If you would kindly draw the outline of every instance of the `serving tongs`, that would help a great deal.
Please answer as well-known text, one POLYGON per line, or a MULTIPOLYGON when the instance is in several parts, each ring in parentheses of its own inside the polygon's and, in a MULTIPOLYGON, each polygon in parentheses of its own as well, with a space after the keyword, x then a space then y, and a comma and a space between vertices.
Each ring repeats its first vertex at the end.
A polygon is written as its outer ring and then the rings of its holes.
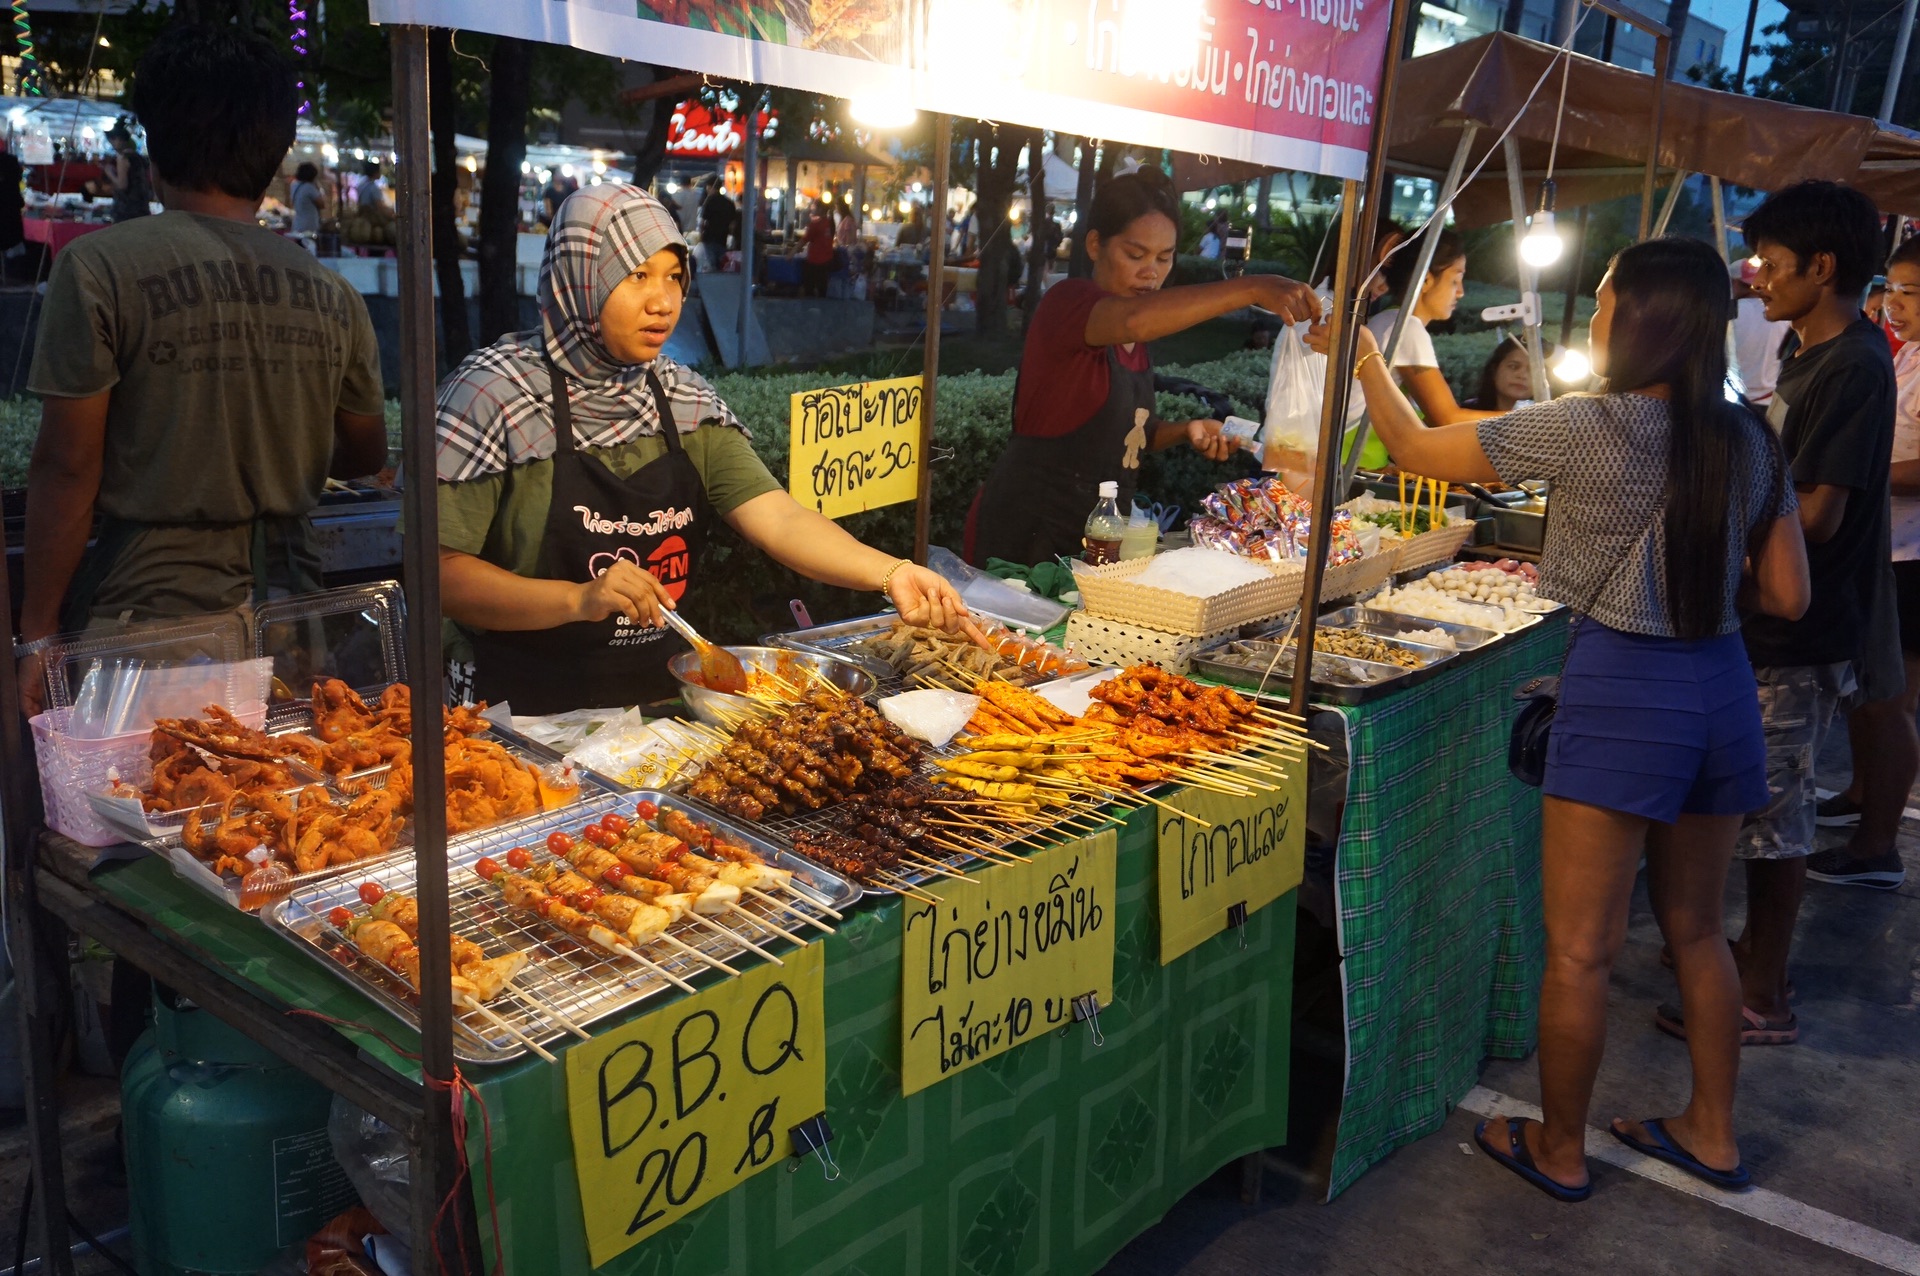
POLYGON ((750 688, 743 663, 731 652, 705 639, 674 610, 663 608, 661 613, 667 626, 688 640, 698 654, 702 680, 708 689, 725 694, 744 694, 750 688))

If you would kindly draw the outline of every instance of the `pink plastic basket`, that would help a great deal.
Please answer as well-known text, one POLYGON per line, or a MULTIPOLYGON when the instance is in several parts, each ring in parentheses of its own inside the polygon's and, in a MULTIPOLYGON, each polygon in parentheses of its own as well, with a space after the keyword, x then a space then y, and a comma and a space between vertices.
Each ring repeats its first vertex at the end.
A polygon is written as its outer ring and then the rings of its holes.
MULTIPOLYGON (((128 842, 127 836, 99 816, 85 796, 90 792, 105 792, 110 786, 109 773, 117 770, 120 780, 142 787, 151 779, 150 730, 97 739, 74 738, 64 732, 72 709, 56 708, 30 719, 48 827, 87 846, 102 847, 128 842)), ((235 714, 246 725, 262 729, 267 715, 263 704, 235 714)))

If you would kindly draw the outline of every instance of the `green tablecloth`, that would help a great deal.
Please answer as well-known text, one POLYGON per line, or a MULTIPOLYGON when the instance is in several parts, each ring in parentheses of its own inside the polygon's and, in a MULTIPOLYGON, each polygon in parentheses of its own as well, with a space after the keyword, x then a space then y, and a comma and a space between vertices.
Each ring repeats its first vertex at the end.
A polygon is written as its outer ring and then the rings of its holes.
POLYGON ((1511 779, 1505 764, 1515 685, 1534 674, 1558 672, 1566 635, 1565 612, 1402 694, 1342 711, 1347 720, 1351 771, 1334 869, 1346 1015, 1347 1075, 1328 1196, 1336 1195, 1388 1153, 1439 1128, 1456 1102, 1476 1083, 1483 1058, 1522 1058, 1534 1045, 1543 945, 1540 893, 1540 805, 1537 791, 1511 779))
MULTIPOLYGON (((1243 936, 1222 935, 1165 968, 1158 965, 1151 812, 1130 818, 1119 839, 1115 1005, 1100 1016, 1106 1044, 1096 1049, 1085 1026, 1016 1049, 907 1099, 898 1078, 901 921, 898 903, 864 904, 827 940, 828 1116, 843 1177, 828 1184, 817 1161, 769 1170, 605 1266, 605 1272, 704 1276, 708 1273, 867 1274, 955 1271, 987 1275, 1091 1273, 1200 1181, 1237 1156, 1285 1142, 1295 901, 1291 893, 1253 916, 1243 936)), ((491 1116, 495 1190, 509 1271, 578 1273, 589 1268, 565 1110, 564 1070, 529 1061, 470 1071, 491 1116)), ((418 1038, 255 921, 210 900, 151 860, 104 870, 95 880, 271 996, 377 1027, 410 1051, 418 1038)), ((391 1061, 387 1047, 358 1032, 354 1038, 391 1061)), ((484 1234, 487 1194, 475 1183, 484 1234)), ((480 1175, 478 1120, 472 1145, 480 1175)))

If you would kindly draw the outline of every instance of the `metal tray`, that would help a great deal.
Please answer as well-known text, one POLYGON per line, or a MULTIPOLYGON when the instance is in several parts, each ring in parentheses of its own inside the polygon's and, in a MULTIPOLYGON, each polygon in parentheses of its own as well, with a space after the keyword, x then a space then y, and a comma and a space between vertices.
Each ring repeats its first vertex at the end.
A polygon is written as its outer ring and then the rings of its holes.
MULTIPOLYGON (((457 839, 447 850, 452 932, 479 945, 491 957, 524 950, 534 958, 514 983, 532 997, 509 991, 487 1003, 488 1009, 543 1046, 566 1035, 568 1029, 545 1007, 554 1006, 576 1025, 587 1026, 673 988, 663 976, 625 957, 591 947, 524 911, 510 908, 470 870, 479 859, 522 845, 538 848, 548 832, 574 829, 615 809, 628 810, 634 796, 683 812, 745 844, 769 862, 794 872, 795 893, 783 897, 790 908, 830 925, 826 909, 842 910, 860 898, 860 886, 796 855, 754 829, 676 795, 643 790, 636 795, 606 795, 531 819, 457 839)), ((267 911, 266 918, 339 979, 373 997, 405 1024, 419 1027, 418 997, 401 977, 363 956, 327 919, 336 905, 364 914, 357 892, 362 883, 372 881, 391 891, 414 893, 416 865, 410 856, 354 865, 351 872, 299 890, 267 911)), ((763 960, 741 942, 742 936, 778 955, 791 941, 749 921, 731 914, 712 920, 718 931, 683 917, 667 933, 734 968, 763 960)), ((528 1048, 478 1013, 454 1008, 455 1054, 466 1063, 500 1063, 520 1057, 528 1048)), ((706 983, 726 976, 695 957, 656 939, 637 949, 650 962, 684 980, 706 983)), ((740 907, 745 913, 806 939, 822 932, 791 912, 744 894, 740 907)))
MULTIPOLYGON (((1428 679, 1453 658, 1453 654, 1412 644, 1393 644, 1438 657, 1421 669, 1407 670, 1398 666, 1321 653, 1315 654, 1315 676, 1311 683, 1313 695, 1326 702, 1351 705, 1369 702, 1428 679), (1351 680, 1336 680, 1343 671, 1350 671, 1351 680)), ((1272 640, 1231 638, 1195 652, 1190 661, 1195 672, 1213 680, 1258 692, 1266 665, 1279 650, 1279 658, 1267 680, 1264 695, 1285 690, 1292 677, 1293 643, 1280 650, 1272 640), (1259 668, 1251 669, 1219 658, 1243 651, 1262 662, 1259 668)))
MULTIPOLYGON (((884 697, 915 689, 898 676, 887 662, 849 650, 854 644, 887 633, 900 619, 894 612, 884 612, 811 628, 765 635, 759 640, 765 646, 781 646, 830 655, 858 663, 879 680, 878 695, 884 697)), ((1060 676, 1024 668, 1003 676, 1017 686, 1032 687, 1060 676)), ((979 613, 1001 623, 1017 634, 1032 636, 1031 632, 987 613, 979 613)))
MULTIPOLYGON (((1397 639, 1400 633, 1407 630, 1439 630, 1452 636, 1461 654, 1473 651, 1497 641, 1504 636, 1500 631, 1376 610, 1362 606, 1350 606, 1320 617, 1317 624, 1324 627, 1356 629, 1382 638, 1397 639)), ((1272 637, 1277 631, 1269 630, 1260 637, 1272 637)))

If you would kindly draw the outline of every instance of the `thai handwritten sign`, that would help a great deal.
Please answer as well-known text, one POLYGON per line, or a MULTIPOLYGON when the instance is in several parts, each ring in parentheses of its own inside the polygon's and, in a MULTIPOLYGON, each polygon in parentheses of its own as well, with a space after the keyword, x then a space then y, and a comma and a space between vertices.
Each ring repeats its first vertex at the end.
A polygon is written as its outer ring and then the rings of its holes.
POLYGON ((1297 887, 1303 878, 1305 835, 1305 763, 1277 763, 1286 768, 1285 779, 1262 780, 1279 790, 1241 797, 1188 787, 1168 799, 1169 804, 1199 818, 1193 821, 1159 807, 1158 888, 1161 963, 1166 965, 1228 927, 1230 912, 1240 905, 1248 915, 1297 887))
POLYGON ((595 1268, 790 1154, 789 1129, 825 1109, 824 987, 822 945, 813 943, 786 956, 784 968, 765 964, 575 1047, 565 1057, 570 1128, 590 1255, 595 1268))
POLYGON ((902 1090, 910 1095, 952 1074, 1075 1021, 1073 1001, 1093 992, 1101 1008, 1111 1004, 1115 937, 1114 900, 1116 834, 1111 831, 1037 852, 1029 864, 1007 864, 970 872, 977 880, 922 888, 940 899, 938 905, 907 900, 904 915, 902 1034, 902 1090))
POLYGON ((922 380, 916 376, 805 391, 791 396, 789 492, 802 504, 834 518, 915 499, 919 483, 922 380))

